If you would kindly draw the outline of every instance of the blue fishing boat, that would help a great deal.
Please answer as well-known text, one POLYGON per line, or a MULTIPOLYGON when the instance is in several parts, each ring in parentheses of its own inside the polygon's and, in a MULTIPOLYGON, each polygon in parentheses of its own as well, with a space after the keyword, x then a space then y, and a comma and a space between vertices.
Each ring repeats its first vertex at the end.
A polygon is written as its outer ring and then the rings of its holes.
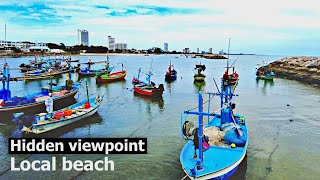
MULTIPOLYGON (((44 103, 47 98, 49 98, 49 94, 50 92, 55 103, 60 104, 58 102, 71 100, 78 91, 80 87, 80 83, 75 83, 71 80, 66 80, 65 85, 59 86, 53 86, 53 83, 50 83, 50 86, 42 88, 40 92, 35 93, 24 96, 19 96, 21 97, 16 96, 12 97, 10 89, 10 82, 11 78, 10 77, 9 68, 6 63, 2 72, 2 76, 1 80, 4 87, 0 90, 0 117, 12 117, 13 113, 21 112, 29 114, 41 112, 45 110, 45 105, 44 103)), ((0 121, 11 120, 10 118, 1 118, 0 121)))
POLYGON ((233 94, 234 91, 233 86, 226 85, 227 83, 222 80, 221 89, 218 93, 204 93, 209 96, 207 101, 203 103, 203 94, 199 92, 198 99, 198 111, 184 111, 181 115, 181 121, 182 137, 188 141, 181 151, 180 156, 180 160, 183 170, 190 179, 227 179, 231 177, 237 169, 239 165, 245 157, 248 145, 248 133, 246 120, 244 116, 238 114, 234 114, 235 105, 232 101, 232 98, 237 95, 233 94), (220 108, 214 112, 210 111, 210 101, 215 96, 220 96, 220 108), (198 115, 198 127, 191 121, 187 121, 188 115, 198 115), (208 103, 208 109, 205 113, 203 109, 205 103, 208 103), (204 116, 208 117, 207 122, 205 122, 204 116))
POLYGON ((89 61, 85 63, 81 63, 87 65, 87 67, 82 69, 80 69, 78 73, 79 77, 90 77, 99 76, 99 75, 108 73, 108 74, 112 71, 113 67, 110 67, 108 59, 107 61, 102 61, 92 62, 89 58, 89 61), (91 66, 95 64, 99 64, 101 63, 105 63, 104 68, 100 69, 91 69, 91 66))

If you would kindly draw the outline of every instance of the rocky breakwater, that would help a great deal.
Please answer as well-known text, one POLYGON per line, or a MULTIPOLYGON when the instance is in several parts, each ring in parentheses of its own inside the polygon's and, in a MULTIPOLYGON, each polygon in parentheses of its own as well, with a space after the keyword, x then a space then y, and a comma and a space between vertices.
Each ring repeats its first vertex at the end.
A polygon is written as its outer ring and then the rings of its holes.
POLYGON ((202 57, 208 59, 227 59, 225 56, 217 54, 203 54, 202 57))
POLYGON ((316 57, 312 57, 301 56, 297 57, 288 57, 280 59, 260 68, 266 68, 275 72, 276 76, 277 77, 290 79, 295 80, 306 83, 316 86, 320 86, 320 58, 316 57))

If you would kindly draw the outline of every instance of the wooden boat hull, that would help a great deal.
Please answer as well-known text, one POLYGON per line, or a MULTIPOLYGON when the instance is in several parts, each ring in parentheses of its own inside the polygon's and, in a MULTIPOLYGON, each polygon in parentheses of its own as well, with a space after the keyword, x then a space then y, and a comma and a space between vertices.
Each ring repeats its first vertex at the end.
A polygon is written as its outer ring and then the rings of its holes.
POLYGON ((102 70, 91 70, 88 72, 81 72, 81 69, 78 73, 79 77, 92 77, 100 75, 106 73, 106 71, 102 70))
POLYGON ((82 115, 72 118, 67 119, 59 120, 54 121, 48 124, 37 125, 31 132, 25 132, 27 133, 38 134, 42 134, 52 130, 57 129, 64 126, 75 122, 89 117, 96 113, 97 112, 100 105, 100 103, 97 105, 88 112, 82 115))
POLYGON ((144 86, 135 85, 133 89, 134 93, 148 97, 154 98, 161 97, 163 93, 164 89, 162 84, 161 83, 157 89, 156 87, 148 89, 144 86))
POLYGON ((14 79, 18 81, 21 80, 34 80, 45 79, 49 79, 51 77, 56 77, 63 76, 61 75, 66 73, 73 72, 76 70, 74 69, 69 69, 65 70, 59 70, 53 73, 37 74, 25 74, 25 76, 21 77, 15 77, 11 78, 14 79))
MULTIPOLYGON (((44 112, 46 109, 44 102, 45 101, 42 101, 38 102, 27 104, 12 107, 8 107, 0 108, 0 117, 5 117, 0 119, 0 122, 5 122, 3 123, 11 122, 13 113, 18 113, 22 112, 26 114, 34 114, 44 112)), ((65 95, 60 97, 54 98, 54 109, 55 109, 64 104, 66 103, 64 102, 72 102, 72 99, 74 99, 74 95, 78 92, 78 89, 75 90, 65 95)))
POLYGON ((125 80, 125 79, 127 72, 128 71, 121 71, 113 73, 112 73, 107 76, 108 75, 103 75, 96 77, 96 82, 99 83, 109 83, 119 81, 125 80))
POLYGON ((177 76, 175 75, 167 75, 167 73, 165 76, 165 80, 168 81, 173 81, 177 79, 177 76))
POLYGON ((258 76, 255 78, 264 80, 268 80, 272 81, 273 80, 275 76, 258 76))
POLYGON ((206 75, 202 74, 195 74, 194 77, 194 81, 198 82, 202 82, 206 80, 205 79, 206 75))

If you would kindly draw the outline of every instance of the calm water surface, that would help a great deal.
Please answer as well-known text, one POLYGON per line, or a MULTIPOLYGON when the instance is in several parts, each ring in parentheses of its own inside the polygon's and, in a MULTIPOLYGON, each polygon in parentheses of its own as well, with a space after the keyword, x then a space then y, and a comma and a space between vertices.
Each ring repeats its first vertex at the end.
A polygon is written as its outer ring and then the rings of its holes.
MULTIPOLYGON (((115 160, 115 172, 62 172, 60 166, 56 172, 10 172, 10 157, 7 152, 7 137, 21 137, 20 124, 0 126, 0 179, 87 179, 181 179, 184 175, 179 160, 180 151, 185 143, 181 138, 179 126, 180 120, 180 113, 184 110, 197 106, 197 93, 200 89, 193 84, 193 69, 196 63, 200 62, 206 65, 206 86, 199 88, 204 91, 214 92, 216 89, 212 79, 219 80, 222 76, 227 60, 210 60, 197 58, 195 59, 162 55, 160 56, 114 56, 110 57, 112 65, 123 61, 128 72, 126 81, 103 85, 96 85, 94 78, 84 78, 83 81, 88 81, 90 87, 89 92, 93 95, 106 93, 105 98, 97 114, 91 118, 61 129, 47 136, 56 137, 148 137, 148 155, 110 155, 109 159, 115 160), (153 58, 153 81, 158 84, 163 82, 165 89, 162 99, 155 101, 137 96, 133 94, 131 82, 132 77, 137 75, 137 71, 140 67, 147 71, 150 67, 153 58), (170 59, 178 72, 178 79, 171 84, 164 82, 164 75, 170 59)), ((258 63, 273 61, 281 57, 275 56, 240 56, 236 63, 237 70, 240 75, 240 81, 236 92, 240 96, 234 99, 237 104, 236 112, 245 115, 248 121, 250 139, 246 158, 232 179, 318 179, 320 175, 319 167, 320 143, 320 125, 319 118, 320 90, 316 88, 294 81, 276 78, 274 82, 256 81, 255 76, 255 68, 258 63)), ((25 95, 33 92, 48 84, 48 80, 27 82, 11 82, 12 95, 25 95)), ((62 155, 16 155, 17 160, 51 159, 51 156, 61 159, 62 155)), ((89 159, 96 160, 105 157, 101 155, 66 155, 68 159, 89 159)), ((11 67, 18 67, 20 63, 27 62, 30 58, 24 57, 16 59, 6 58, 11 67)), ((107 58, 100 56, 82 56, 80 61, 85 62, 88 58, 99 61, 107 58)), ((85 91, 83 87, 79 94, 74 97, 79 100, 85 100, 85 91)), ((55 79, 54 82, 61 83, 68 77, 64 74, 63 78, 55 79)), ((17 71, 11 71, 12 76, 21 74, 17 71)), ((77 75, 73 74, 71 79, 78 80, 77 75)), ((214 108, 218 107, 219 102, 215 98, 216 102, 214 108)), ((120 69, 121 65, 117 65, 115 69, 120 69)), ((235 59, 239 56, 232 56, 231 59, 235 59)), ((0 59, 2 64, 5 59, 0 59)), ((97 64, 94 68, 100 68, 97 64)))

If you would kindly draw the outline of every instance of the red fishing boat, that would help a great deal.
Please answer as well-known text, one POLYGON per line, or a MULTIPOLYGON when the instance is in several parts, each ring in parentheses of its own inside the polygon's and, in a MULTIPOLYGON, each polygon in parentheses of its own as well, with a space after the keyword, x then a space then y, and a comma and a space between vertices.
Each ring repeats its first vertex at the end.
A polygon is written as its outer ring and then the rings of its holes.
POLYGON ((237 58, 229 67, 229 56, 230 52, 229 54, 230 44, 230 39, 229 37, 228 53, 227 63, 227 67, 226 67, 227 69, 224 74, 223 77, 223 81, 224 85, 229 86, 233 86, 237 85, 239 79, 239 75, 235 70, 235 69, 234 65, 237 60, 237 58), (229 73, 229 68, 231 68, 232 66, 232 73, 229 73))
POLYGON ((139 69, 138 78, 133 78, 132 83, 134 86, 133 90, 135 94, 151 97, 153 98, 160 97, 162 96, 164 89, 164 88, 163 84, 160 84, 157 88, 155 84, 155 83, 151 81, 151 78, 152 74, 150 70, 146 75, 147 75, 147 82, 142 82, 144 81, 139 80, 139 76, 140 76, 141 69, 139 69))

